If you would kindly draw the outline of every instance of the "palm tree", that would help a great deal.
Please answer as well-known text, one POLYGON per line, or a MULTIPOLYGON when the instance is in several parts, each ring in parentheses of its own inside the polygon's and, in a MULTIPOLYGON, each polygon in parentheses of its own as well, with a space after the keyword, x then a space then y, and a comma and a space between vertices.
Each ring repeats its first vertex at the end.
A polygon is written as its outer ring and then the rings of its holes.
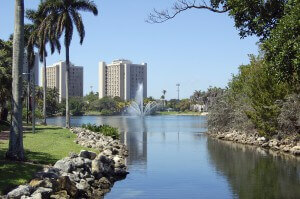
MULTIPOLYGON (((71 42, 73 34, 73 26, 75 25, 79 34, 80 38, 80 44, 82 44, 85 36, 85 30, 81 15, 78 11, 87 11, 91 12, 97 16, 98 12, 96 5, 92 1, 86 0, 48 0, 41 4, 41 10, 42 10, 41 14, 44 14, 48 17, 44 20, 51 19, 55 19, 56 27, 57 27, 56 32, 57 37, 61 36, 64 32, 64 41, 66 53, 66 127, 70 129, 70 122, 69 99, 69 72, 70 64, 69 53, 69 49, 71 42)), ((53 26, 49 22, 48 25, 53 26)))
POLYGON ((22 115, 22 102, 21 98, 22 92, 22 74, 24 54, 24 0, 15 0, 15 14, 13 46, 13 56, 12 79, 13 77, 12 84, 12 125, 10 133, 9 143, 9 147, 6 153, 6 158, 16 160, 25 160, 25 155, 23 145, 23 138, 22 115))
POLYGON ((162 98, 163 96, 162 100, 163 98, 163 107, 165 107, 165 95, 167 91, 165 90, 162 91, 163 95, 162 98))
MULTIPOLYGON (((26 17, 33 22, 31 34, 28 40, 28 44, 29 60, 31 57, 31 62, 34 55, 34 47, 37 47, 39 49, 40 61, 43 62, 43 118, 43 124, 46 125, 47 123, 46 119, 47 115, 46 108, 47 81, 46 62, 47 51, 46 50, 46 45, 49 41, 51 49, 51 54, 53 54, 56 48, 60 54, 60 52, 61 46, 58 38, 56 37, 55 32, 56 26, 55 28, 55 23, 53 22, 54 18, 51 18, 47 20, 43 20, 47 17, 43 14, 39 14, 40 11, 31 10, 27 10, 26 13, 26 17), (51 23, 51 26, 47 25, 51 23)), ((41 5, 40 4, 39 9, 41 9, 41 5)))

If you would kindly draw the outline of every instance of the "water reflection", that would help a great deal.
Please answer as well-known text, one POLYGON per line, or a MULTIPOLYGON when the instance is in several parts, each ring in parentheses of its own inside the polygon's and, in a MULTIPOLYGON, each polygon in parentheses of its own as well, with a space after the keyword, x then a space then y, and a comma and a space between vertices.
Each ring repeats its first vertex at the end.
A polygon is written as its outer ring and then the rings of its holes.
MULTIPOLYGON (((106 199, 135 198, 203 198, 269 198, 300 198, 300 166, 298 161, 274 154, 270 154, 260 149, 210 139, 201 132, 206 132, 206 117, 186 116, 166 116, 142 117, 115 116, 111 117, 97 116, 84 116, 82 117, 73 117, 71 121, 73 125, 79 126, 84 123, 100 124, 108 124, 118 128, 121 133, 121 140, 127 145, 129 152, 127 163, 130 173, 125 180, 117 182, 111 192, 106 195, 106 199)), ((64 125, 64 117, 47 119, 49 124, 64 125)))
POLYGON ((260 198, 280 199, 285 198, 300 198, 300 164, 294 158, 290 160, 288 156, 274 156, 269 154, 265 151, 258 148, 216 140, 208 138, 207 141, 207 147, 209 155, 209 160, 219 173, 227 178, 233 192, 239 198, 249 198, 253 199, 260 198))

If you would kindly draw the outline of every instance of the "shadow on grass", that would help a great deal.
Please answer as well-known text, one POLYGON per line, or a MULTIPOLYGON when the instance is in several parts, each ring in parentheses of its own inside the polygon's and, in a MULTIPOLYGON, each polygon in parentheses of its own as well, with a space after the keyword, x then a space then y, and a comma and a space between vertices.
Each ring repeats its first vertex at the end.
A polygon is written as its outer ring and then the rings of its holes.
MULTIPOLYGON (((45 130, 59 130, 64 128, 58 127, 44 127, 46 126, 42 127, 38 127, 38 126, 34 129, 36 130, 35 134, 45 130)), ((24 134, 32 133, 32 128, 30 127, 24 127, 24 134)))
POLYGON ((5 194, 12 189, 18 185, 26 183, 31 180, 36 172, 42 169, 42 165, 40 164, 52 164, 54 163, 58 160, 46 153, 36 152, 25 150, 25 154, 28 161, 29 162, 19 162, 6 160, 5 157, 6 149, 0 149, 0 195, 5 194))

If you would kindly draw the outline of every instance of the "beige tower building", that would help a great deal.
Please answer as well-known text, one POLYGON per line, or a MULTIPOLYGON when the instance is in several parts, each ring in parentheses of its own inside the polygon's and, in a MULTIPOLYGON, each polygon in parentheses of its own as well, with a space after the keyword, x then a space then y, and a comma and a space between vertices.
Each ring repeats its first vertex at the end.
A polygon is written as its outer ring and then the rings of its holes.
MULTIPOLYGON (((55 88, 58 90, 59 94, 59 102, 61 102, 66 96, 66 85, 65 81, 66 71, 66 62, 64 62, 60 61, 60 62, 54 64, 50 66, 47 66, 47 72, 46 76, 47 80, 47 87, 51 88, 55 88)), ((72 97, 82 97, 83 95, 83 67, 79 66, 75 66, 72 64, 70 64, 70 70, 69 91, 69 96, 72 97)), ((42 68, 41 76, 42 82, 41 81, 42 85, 44 80, 43 70, 42 68)))
POLYGON ((107 64, 104 62, 99 62, 99 99, 105 96, 109 96, 113 97, 117 96, 124 100, 134 99, 136 94, 137 89, 139 84, 143 84, 143 97, 147 97, 147 63, 138 64, 134 64, 127 60, 114 60, 111 64, 107 64))

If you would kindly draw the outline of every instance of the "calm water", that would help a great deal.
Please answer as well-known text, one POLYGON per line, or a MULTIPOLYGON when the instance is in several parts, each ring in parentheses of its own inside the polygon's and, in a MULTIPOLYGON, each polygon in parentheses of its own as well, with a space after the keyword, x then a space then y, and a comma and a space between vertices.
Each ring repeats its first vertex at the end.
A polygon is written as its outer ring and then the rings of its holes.
MULTIPOLYGON (((107 124, 118 127, 122 134, 122 141, 126 143, 129 149, 129 155, 127 162, 130 173, 125 180, 116 182, 112 190, 105 198, 110 199, 136 198, 140 199, 147 198, 151 199, 160 198, 176 198, 180 199, 191 198, 251 198, 255 199, 264 198, 300 198, 300 161, 286 156, 276 156, 256 148, 210 139, 202 133, 206 131, 206 118, 201 116, 151 116, 143 118, 114 116, 110 117, 96 116, 73 117, 71 124, 77 126, 84 123, 107 124)), ((48 124, 64 125, 64 118, 49 118, 48 124)))

